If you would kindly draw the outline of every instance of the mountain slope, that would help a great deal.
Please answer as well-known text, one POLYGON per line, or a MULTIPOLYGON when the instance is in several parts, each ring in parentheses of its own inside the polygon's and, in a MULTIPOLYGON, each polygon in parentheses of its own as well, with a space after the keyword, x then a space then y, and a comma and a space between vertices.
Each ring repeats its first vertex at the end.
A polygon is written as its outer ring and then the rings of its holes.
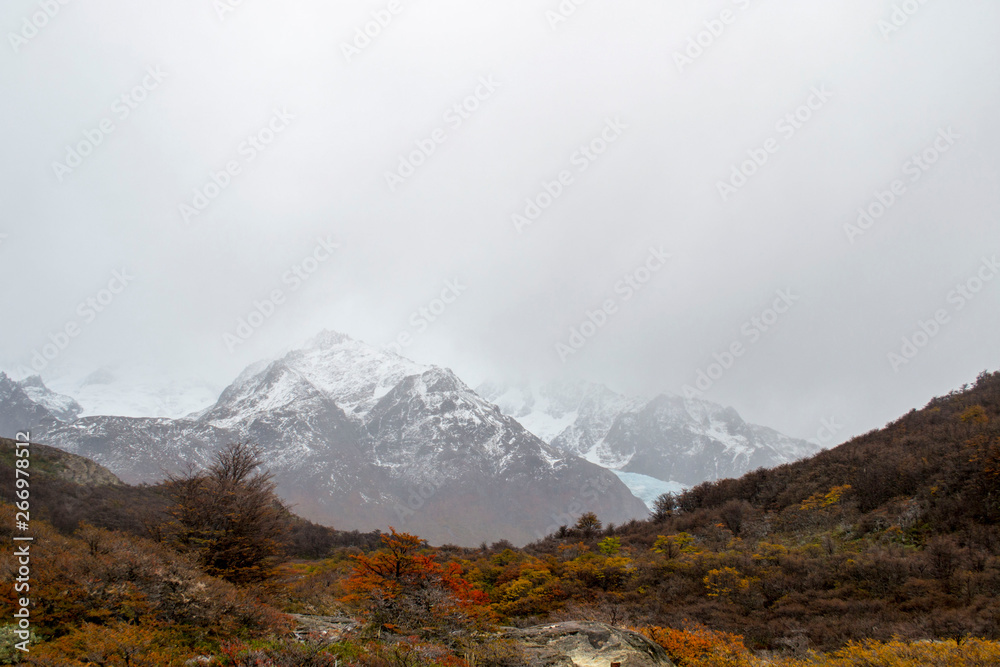
POLYGON ((106 467, 128 484, 150 483, 164 479, 168 474, 179 472, 190 466, 198 467, 206 465, 216 449, 239 438, 238 433, 195 421, 147 418, 95 416, 82 418, 68 424, 50 423, 32 431, 33 439, 75 454, 89 458, 106 467))
MULTIPOLYGON (((974 385, 939 398, 879 429, 801 461, 751 472, 739 478, 702 483, 681 494, 675 509, 648 520, 617 527, 622 553, 634 559, 635 576, 609 596, 598 583, 589 587, 586 599, 613 604, 626 600, 622 614, 642 624, 677 628, 692 620, 722 631, 740 633, 764 649, 832 650, 868 639, 889 641, 896 637, 937 645, 944 637, 962 642, 972 637, 1000 638, 1000 372, 982 374, 974 385)), ((572 570, 557 560, 581 540, 595 552, 604 536, 570 529, 527 548, 537 559, 530 568, 552 561, 551 574, 572 570)), ((887 651, 856 664, 934 664, 926 660, 896 661, 887 651)))
POLYGON ((372 440, 377 464, 394 471, 401 486, 395 486, 402 502, 396 509, 405 520, 406 529, 422 534, 435 528, 433 522, 441 522, 454 543, 468 543, 473 534, 467 529, 473 514, 504 535, 517 535, 518 542, 541 536, 563 524, 571 524, 583 511, 594 511, 613 523, 645 515, 645 507, 613 474, 581 459, 561 453, 527 431, 519 423, 476 394, 449 371, 436 368, 404 380, 377 404, 367 419, 367 431, 372 440))
MULTIPOLYGON (((52 478, 84 486, 120 486, 123 482, 107 469, 84 457, 78 456, 57 448, 32 443, 30 446, 31 474, 37 478, 52 478)), ((15 466, 17 443, 13 440, 0 437, 0 462, 11 468, 15 466)), ((12 473, 8 482, 7 490, 14 489, 14 476, 12 473)), ((10 499, 15 500, 11 494, 10 499)))
MULTIPOLYGON (((968 521, 1000 523, 1000 372, 980 374, 975 385, 932 400, 921 410, 914 410, 880 430, 875 430, 806 459, 767 470, 754 471, 740 478, 702 484, 686 492, 691 507, 717 508, 732 500, 745 501, 762 510, 785 510, 797 507, 805 498, 828 492, 831 487, 850 486, 849 498, 861 513, 877 512, 899 498, 919 505, 927 520, 938 529, 953 530, 968 521)), ((918 522, 916 514, 908 519, 918 522)))

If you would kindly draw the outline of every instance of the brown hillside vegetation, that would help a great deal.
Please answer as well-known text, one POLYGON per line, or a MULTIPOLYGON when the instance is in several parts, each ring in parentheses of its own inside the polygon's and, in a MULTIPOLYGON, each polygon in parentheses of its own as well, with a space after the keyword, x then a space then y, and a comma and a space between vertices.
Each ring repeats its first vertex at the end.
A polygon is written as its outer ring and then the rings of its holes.
POLYGON ((931 401, 922 411, 914 410, 883 429, 874 431, 812 458, 770 470, 758 470, 739 479, 701 484, 679 498, 683 509, 720 508, 731 501, 744 501, 761 510, 782 511, 835 486, 851 486, 850 499, 861 513, 870 513, 895 498, 911 497, 919 503, 922 517, 937 532, 953 532, 974 523, 993 524, 1000 518, 1000 499, 996 484, 1000 466, 1000 373, 983 373, 974 386, 931 401))

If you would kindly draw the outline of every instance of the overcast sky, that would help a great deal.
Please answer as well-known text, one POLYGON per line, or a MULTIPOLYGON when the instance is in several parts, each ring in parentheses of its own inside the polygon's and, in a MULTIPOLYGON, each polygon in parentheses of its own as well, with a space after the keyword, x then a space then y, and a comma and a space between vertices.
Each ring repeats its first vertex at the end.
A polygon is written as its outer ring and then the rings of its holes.
POLYGON ((811 439, 829 417, 842 425, 836 440, 874 428, 1000 365, 1000 269, 992 266, 1000 250, 1000 9, 994 0, 792 2, 788 0, 668 0, 564 1, 374 0, 367 2, 188 0, 142 2, 6 0, 0 10, 0 120, 5 134, 0 180, 0 296, 7 321, 0 334, 0 368, 21 369, 68 325, 76 334, 41 371, 46 380, 108 365, 157 367, 170 377, 203 379, 223 387, 248 363, 298 345, 326 327, 381 346, 403 338, 405 356, 455 369, 465 380, 585 378, 637 395, 698 389, 708 399, 737 407, 746 419, 811 439), (237 327, 241 318, 260 324, 244 342, 237 327), (281 304, 264 304, 279 289, 281 304))

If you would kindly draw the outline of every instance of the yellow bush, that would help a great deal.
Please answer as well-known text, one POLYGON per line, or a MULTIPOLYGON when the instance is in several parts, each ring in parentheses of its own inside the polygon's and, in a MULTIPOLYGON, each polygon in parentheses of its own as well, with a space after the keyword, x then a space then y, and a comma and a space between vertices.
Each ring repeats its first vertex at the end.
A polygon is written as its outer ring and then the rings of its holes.
POLYGON ((747 591, 754 579, 744 577, 737 569, 730 567, 711 569, 703 579, 709 597, 720 597, 727 598, 734 594, 747 591))
POLYGON ((817 493, 811 496, 800 505, 799 509, 804 511, 822 509, 837 505, 840 501, 845 492, 851 489, 850 485, 834 486, 826 493, 817 493))
POLYGON ((970 639, 959 643, 953 640, 916 642, 910 643, 899 641, 883 643, 872 641, 852 644, 818 661, 791 663, 788 667, 976 667, 989 667, 1000 665, 1000 644, 989 641, 970 639))

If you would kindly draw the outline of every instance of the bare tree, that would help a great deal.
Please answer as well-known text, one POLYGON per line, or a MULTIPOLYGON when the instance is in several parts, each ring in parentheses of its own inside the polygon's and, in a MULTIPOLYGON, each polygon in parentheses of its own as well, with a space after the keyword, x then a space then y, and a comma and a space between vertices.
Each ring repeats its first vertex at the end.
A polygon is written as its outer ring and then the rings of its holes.
POLYGON ((213 463, 204 471, 187 470, 184 474, 170 477, 165 487, 172 503, 168 513, 171 519, 166 532, 170 541, 183 550, 195 553, 206 572, 238 584, 247 584, 266 579, 273 574, 274 565, 282 553, 289 513, 274 493, 275 485, 271 473, 257 470, 261 464, 259 448, 243 441, 228 445, 218 452, 213 463))
POLYGON ((677 495, 668 492, 659 495, 653 502, 653 506, 649 516, 654 523, 661 523, 673 515, 678 508, 677 495))
POLYGON ((598 532, 602 530, 602 523, 594 512, 587 512, 580 516, 575 526, 575 528, 583 532, 584 536, 589 538, 598 532))

